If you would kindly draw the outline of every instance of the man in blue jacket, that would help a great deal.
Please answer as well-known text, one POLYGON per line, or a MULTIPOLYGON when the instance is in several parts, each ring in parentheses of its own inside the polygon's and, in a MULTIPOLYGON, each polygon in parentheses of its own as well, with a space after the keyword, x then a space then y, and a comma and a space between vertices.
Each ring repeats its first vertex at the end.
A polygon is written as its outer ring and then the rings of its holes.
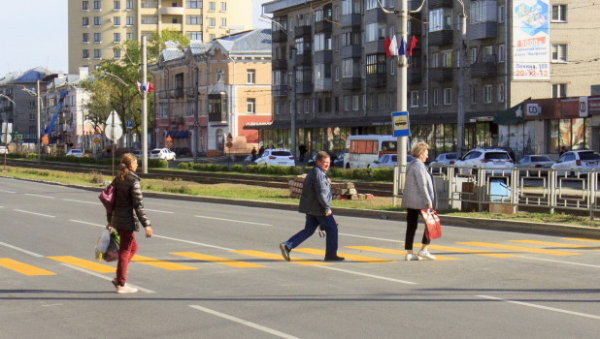
POLYGON ((309 237, 313 235, 319 225, 323 227, 326 234, 326 244, 325 261, 341 261, 345 258, 337 256, 338 240, 338 233, 337 224, 332 214, 331 207, 331 188, 326 173, 330 166, 330 156, 325 152, 322 151, 317 153, 316 160, 316 165, 307 175, 304 181, 299 207, 299 213, 306 213, 306 219, 305 228, 280 245, 281 252, 283 257, 286 261, 290 261, 289 252, 298 246, 309 237))

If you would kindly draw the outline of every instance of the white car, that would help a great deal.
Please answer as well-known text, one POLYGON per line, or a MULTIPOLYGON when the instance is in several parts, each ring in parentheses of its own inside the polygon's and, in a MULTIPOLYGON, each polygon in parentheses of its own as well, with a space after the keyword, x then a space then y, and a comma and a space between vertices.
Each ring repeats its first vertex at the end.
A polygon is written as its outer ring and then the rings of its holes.
POLYGON ((600 170, 600 154, 593 150, 574 150, 572 151, 567 151, 561 155, 556 163, 551 166, 552 169, 556 169, 559 176, 576 175, 577 173, 586 174, 591 170, 600 170))
POLYGON ((71 149, 64 155, 68 156, 81 157, 85 157, 85 153, 80 149, 71 149))
MULTIPOLYGON (((369 165, 368 164, 368 168, 388 168, 393 169, 394 167, 397 163, 397 154, 384 154, 377 160, 369 165)), ((407 164, 414 160, 413 156, 409 154, 407 154, 407 160, 406 162, 407 164)))
POLYGON ((161 159, 169 161, 172 160, 176 160, 176 156, 174 152, 167 148, 154 148, 149 154, 149 159, 161 159))
POLYGON ((266 149, 263 153, 261 157, 260 157, 255 160, 255 164, 260 165, 267 165, 274 166, 272 165, 287 166, 295 166, 295 161, 293 156, 290 150, 286 149, 266 149))
POLYGON ((447 167, 455 164, 457 157, 457 153, 440 153, 429 165, 430 170, 431 168, 431 173, 447 173, 447 167))
POLYGON ((514 163, 508 152, 500 148, 477 148, 469 151, 461 158, 456 161, 454 165, 457 167, 457 173, 463 175, 476 174, 478 168, 486 169, 486 173, 491 174, 502 174, 501 170, 509 170, 514 167, 514 163))

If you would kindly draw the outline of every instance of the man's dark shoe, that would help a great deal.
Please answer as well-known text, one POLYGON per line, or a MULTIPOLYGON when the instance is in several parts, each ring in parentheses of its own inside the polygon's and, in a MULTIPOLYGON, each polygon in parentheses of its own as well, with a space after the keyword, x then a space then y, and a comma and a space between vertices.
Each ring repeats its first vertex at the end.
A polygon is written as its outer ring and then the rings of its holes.
POLYGON ((326 257, 325 256, 324 261, 344 261, 345 259, 344 257, 336 256, 334 257, 326 257))
POLYGON ((289 262, 290 260, 289 253, 290 251, 285 244, 286 243, 280 243, 279 248, 280 246, 281 253, 284 259, 289 262))

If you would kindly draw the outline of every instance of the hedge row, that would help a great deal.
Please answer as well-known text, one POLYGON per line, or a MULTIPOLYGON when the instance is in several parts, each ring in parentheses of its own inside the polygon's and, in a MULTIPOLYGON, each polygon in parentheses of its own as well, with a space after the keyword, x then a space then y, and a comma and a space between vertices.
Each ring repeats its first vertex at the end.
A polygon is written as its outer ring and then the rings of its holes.
MULTIPOLYGON (((43 156, 42 159, 43 161, 56 162, 62 162, 82 164, 102 165, 107 166, 112 166, 112 159, 96 159, 89 157, 60 156, 43 156)), ((148 168, 168 168, 168 163, 166 160, 158 159, 149 159, 148 164, 148 168)), ((14 159, 25 158, 28 160, 37 160, 37 153, 29 153, 26 155, 18 153, 12 153, 7 156, 14 159)), ((120 160, 116 158, 114 163, 118 164, 120 160)))
MULTIPOLYGON (((242 165, 238 164, 232 166, 215 164, 199 164, 191 162, 187 163, 183 162, 178 165, 178 169, 187 170, 191 170, 209 172, 233 172, 255 174, 274 175, 293 176, 308 172, 312 167, 273 166, 259 165, 248 165, 244 168, 242 165)), ((369 169, 371 168, 349 169, 336 168, 331 167, 329 171, 329 177, 336 179, 370 181, 393 181, 393 170, 387 168, 369 169)))

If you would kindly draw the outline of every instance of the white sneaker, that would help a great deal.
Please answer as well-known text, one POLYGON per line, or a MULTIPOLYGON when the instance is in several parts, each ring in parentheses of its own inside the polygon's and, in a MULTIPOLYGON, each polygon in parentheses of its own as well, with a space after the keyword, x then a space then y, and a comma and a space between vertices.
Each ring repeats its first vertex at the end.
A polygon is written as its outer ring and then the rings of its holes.
POLYGON ((426 258, 430 260, 436 260, 436 257, 433 255, 428 251, 422 251, 422 250, 418 252, 418 256, 421 257, 426 258))
POLYGON ((123 294, 128 293, 134 293, 138 292, 138 289, 127 284, 123 285, 125 286, 121 286, 117 287, 117 293, 123 294))
POLYGON ((406 253, 405 260, 408 261, 418 261, 422 259, 418 256, 417 255, 408 253, 407 255, 406 253))

